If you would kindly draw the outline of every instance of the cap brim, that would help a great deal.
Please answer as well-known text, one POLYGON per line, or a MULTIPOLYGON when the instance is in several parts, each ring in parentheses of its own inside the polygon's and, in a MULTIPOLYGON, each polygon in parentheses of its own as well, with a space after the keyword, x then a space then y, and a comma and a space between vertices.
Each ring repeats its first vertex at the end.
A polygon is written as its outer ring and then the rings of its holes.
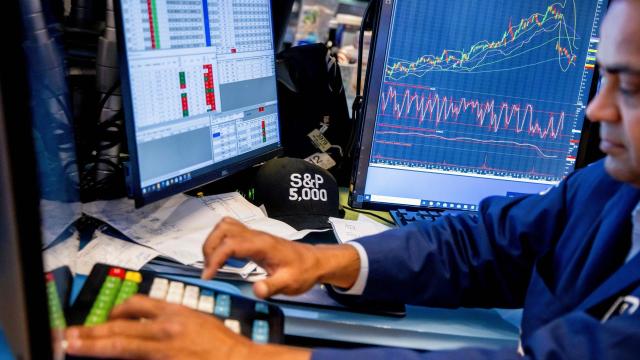
POLYGON ((317 230, 322 229, 327 229, 331 228, 329 221, 329 217, 320 215, 288 215, 286 216, 273 216, 274 219, 282 221, 286 223, 294 228, 299 231, 309 229, 317 230))

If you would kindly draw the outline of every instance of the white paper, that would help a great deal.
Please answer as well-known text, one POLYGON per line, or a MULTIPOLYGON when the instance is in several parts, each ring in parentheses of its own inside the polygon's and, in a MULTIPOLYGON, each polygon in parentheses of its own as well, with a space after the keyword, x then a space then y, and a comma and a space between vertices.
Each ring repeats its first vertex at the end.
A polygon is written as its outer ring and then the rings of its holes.
POLYGON ((81 217, 81 204, 78 202, 72 202, 72 203, 42 199, 40 202, 41 222, 43 248, 45 248, 55 240, 72 224, 81 217))
MULTIPOLYGON (((95 202, 83 205, 83 213, 104 221, 137 243, 156 250, 162 255, 187 265, 198 265, 203 263, 202 245, 213 228, 224 216, 230 216, 240 221, 250 228, 291 240, 300 239, 312 231, 297 231, 286 223, 267 217, 260 208, 253 205, 238 193, 236 192, 196 198, 181 194, 135 210, 133 200, 124 199, 95 202)), ((248 275, 247 268, 237 269, 225 267, 224 271, 237 272, 244 277, 248 275)), ((257 270, 254 265, 249 272, 253 275, 257 270)))
POLYGON ((59 267, 65 266, 69 266, 72 271, 74 272, 76 256, 79 250, 80 243, 79 234, 75 231, 71 236, 60 243, 44 251, 43 254, 44 271, 47 272, 51 271, 59 267))
POLYGON ((296 231, 296 229, 281 221, 267 217, 266 209, 253 205, 240 194, 236 192, 229 193, 203 197, 201 199, 208 207, 221 216, 228 216, 236 219, 251 229, 265 232, 269 234, 290 240, 296 240, 306 236, 310 231, 296 231))
POLYGON ((199 199, 180 194, 158 202, 150 204, 140 209, 135 209, 133 201, 125 199, 110 201, 102 201, 86 204, 83 208, 83 212, 109 224, 137 243, 155 249, 163 255, 187 265, 203 260, 202 247, 208 235, 221 218, 219 214, 213 211, 199 199))
POLYGON ((200 198, 209 208, 222 217, 228 216, 236 219, 244 223, 258 219, 265 218, 266 216, 260 208, 252 204, 240 194, 236 192, 228 193, 202 197, 200 198))
MULTIPOLYGON (((377 234, 385 231, 389 229, 389 227, 369 219, 355 220, 348 220, 337 218, 330 218, 329 221, 331 223, 335 236, 341 243, 345 243, 363 237, 377 234)), ((360 216, 361 218, 366 216, 360 216)))
POLYGON ((102 263, 134 270, 138 270, 154 258, 160 255, 157 251, 137 244, 125 241, 97 232, 95 237, 78 253, 76 262, 75 271, 80 274, 89 274, 93 266, 97 263, 102 263))
POLYGON ((280 237, 285 238, 297 232, 296 229, 285 223, 281 221, 269 218, 263 218, 259 219, 256 219, 245 223, 246 226, 253 230, 265 232, 272 235, 280 237))

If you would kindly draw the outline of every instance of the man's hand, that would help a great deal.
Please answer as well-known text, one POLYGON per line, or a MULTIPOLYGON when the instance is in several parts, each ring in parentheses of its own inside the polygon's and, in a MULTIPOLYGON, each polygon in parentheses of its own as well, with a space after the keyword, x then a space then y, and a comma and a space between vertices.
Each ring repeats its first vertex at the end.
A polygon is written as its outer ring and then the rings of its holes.
POLYGON ((203 247, 205 262, 205 268, 202 275, 203 279, 210 279, 229 257, 248 258, 255 262, 268 272, 269 278, 254 285, 254 292, 259 298, 264 298, 280 293, 291 295, 300 294, 305 292, 318 282, 323 282, 345 288, 351 287, 356 281, 360 268, 360 261, 358 253, 353 247, 344 245, 326 246, 314 246, 285 240, 262 232, 251 230, 236 220, 229 218, 224 218, 213 230, 206 241, 203 247))
POLYGON ((72 327, 66 331, 67 353, 72 355, 105 358, 132 359, 259 359, 265 358, 300 359, 308 359, 311 355, 306 351, 270 345, 258 345, 230 331, 218 320, 212 316, 195 311, 179 305, 171 304, 141 296, 136 296, 114 309, 108 323, 92 327, 72 327))

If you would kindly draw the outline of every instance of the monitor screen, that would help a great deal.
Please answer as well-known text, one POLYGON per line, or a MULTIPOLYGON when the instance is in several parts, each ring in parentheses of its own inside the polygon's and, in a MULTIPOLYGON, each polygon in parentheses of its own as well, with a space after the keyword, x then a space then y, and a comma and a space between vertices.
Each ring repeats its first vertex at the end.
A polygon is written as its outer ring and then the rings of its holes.
POLYGON ((274 156, 280 148, 275 67, 275 55, 270 0, 188 0, 181 1, 159 0, 120 0, 119 24, 122 61, 123 89, 130 158, 130 188, 139 205, 215 180, 274 156))
POLYGON ((493 195, 508 196, 541 192, 565 178, 576 166, 585 119, 585 110, 592 90, 600 23, 608 4, 603 0, 508 1, 504 0, 472 1, 460 0, 440 1, 404 0, 385 2, 382 8, 366 103, 361 149, 352 204, 359 207, 381 205, 476 210, 481 199, 493 195))

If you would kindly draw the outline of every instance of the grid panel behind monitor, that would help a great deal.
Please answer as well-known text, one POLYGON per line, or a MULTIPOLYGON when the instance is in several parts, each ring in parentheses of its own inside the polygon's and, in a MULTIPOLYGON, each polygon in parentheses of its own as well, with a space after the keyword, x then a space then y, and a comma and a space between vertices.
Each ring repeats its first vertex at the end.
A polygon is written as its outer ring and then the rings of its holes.
POLYGON ((138 205, 203 184, 255 164, 275 155, 280 148, 275 67, 275 57, 270 0, 121 0, 119 10, 121 49, 125 56, 123 60, 124 98, 131 158, 131 186, 138 205))
POLYGON ((366 106, 362 145, 352 202, 356 207, 401 206, 475 210, 481 199, 491 195, 514 195, 540 192, 556 184, 574 170, 579 151, 586 107, 592 88, 600 23, 607 1, 568 0, 531 2, 495 0, 478 2, 405 0, 385 3, 382 8, 366 106))

